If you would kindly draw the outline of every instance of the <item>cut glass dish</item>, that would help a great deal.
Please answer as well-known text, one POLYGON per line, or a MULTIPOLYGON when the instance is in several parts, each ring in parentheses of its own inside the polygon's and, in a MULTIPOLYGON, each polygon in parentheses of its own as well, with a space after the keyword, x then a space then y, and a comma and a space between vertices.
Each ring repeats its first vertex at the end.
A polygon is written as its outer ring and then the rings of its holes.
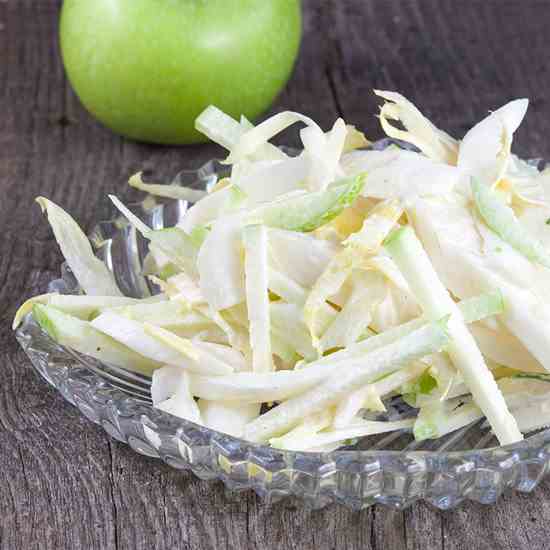
MULTIPOLYGON (((442 509, 452 508, 467 498, 487 504, 494 502, 507 488, 527 492, 536 488, 550 466, 550 428, 531 435, 521 443, 500 447, 484 422, 480 421, 440 439, 416 443, 409 432, 403 431, 364 438, 349 448, 328 453, 316 453, 283 451, 263 445, 250 443, 172 416, 152 407, 149 395, 150 381, 139 375, 124 373, 59 346, 28 316, 17 332, 17 339, 39 373, 90 420, 101 425, 113 438, 129 444, 138 453, 161 459, 176 469, 189 469, 201 479, 223 481, 230 490, 253 490, 270 502, 289 496, 297 497, 318 508, 335 501, 357 510, 377 503, 401 509, 422 498, 442 509)), ((139 297, 150 295, 155 289, 140 272, 147 248, 145 241, 127 224, 119 218, 98 224, 90 236, 99 256, 112 270, 124 295, 139 297)), ((133 212, 155 229, 174 225, 181 219, 187 208, 185 201, 149 199, 131 206, 133 212)), ((211 160, 198 170, 181 172, 175 182, 202 190, 214 183, 218 176, 226 175, 227 166, 211 160)), ((64 265, 62 278, 50 283, 49 291, 77 293, 79 289, 70 271, 64 265)), ((399 399, 387 402, 388 412, 382 418, 399 419, 411 413, 411 409, 399 399)), ((389 139, 376 144, 376 148, 387 147, 389 139)))

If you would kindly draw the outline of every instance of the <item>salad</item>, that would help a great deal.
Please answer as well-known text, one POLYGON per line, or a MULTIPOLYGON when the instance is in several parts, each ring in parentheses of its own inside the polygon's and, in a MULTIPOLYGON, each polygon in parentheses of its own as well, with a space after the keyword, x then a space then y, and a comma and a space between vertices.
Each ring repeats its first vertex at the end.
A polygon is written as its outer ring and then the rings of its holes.
POLYGON ((550 424, 550 173, 511 154, 513 136, 527 112, 528 100, 513 100, 479 122, 459 141, 433 125, 413 104, 396 92, 374 91, 383 101, 379 117, 384 133, 397 141, 382 150, 372 149, 363 134, 339 118, 326 133, 308 116, 284 111, 255 126, 243 117, 239 122, 211 105, 198 117, 195 128, 229 151, 224 162, 231 167, 230 177, 220 179, 206 191, 143 182, 139 173, 130 179, 130 185, 148 193, 191 203, 178 226, 157 230, 147 226, 115 196, 109 197, 128 223, 148 241, 149 251, 142 268, 159 291, 154 296, 136 300, 122 295, 110 270, 96 257, 85 234, 65 211, 44 197, 38 198, 65 258, 83 293, 79 295, 47 294, 30 298, 16 313, 14 329, 29 312, 55 342, 112 365, 151 376, 152 405, 171 414, 247 440, 291 450, 330 451, 368 435, 410 429, 418 441, 437 438, 484 418, 502 445, 520 441, 524 434, 550 424), (292 157, 269 141, 278 133, 299 122, 303 151, 292 157), (383 415, 389 401, 399 395, 415 414, 396 420, 383 415))

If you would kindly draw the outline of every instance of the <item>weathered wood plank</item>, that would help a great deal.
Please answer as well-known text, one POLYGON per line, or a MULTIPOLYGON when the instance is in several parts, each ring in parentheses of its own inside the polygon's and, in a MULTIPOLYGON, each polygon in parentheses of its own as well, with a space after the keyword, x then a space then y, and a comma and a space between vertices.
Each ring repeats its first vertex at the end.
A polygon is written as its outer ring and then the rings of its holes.
POLYGON ((44 288, 45 281, 58 271, 59 259, 51 250, 51 238, 44 229, 37 211, 31 208, 33 195, 39 192, 51 193, 58 180, 67 179, 67 165, 61 169, 58 161, 63 155, 62 129, 50 117, 61 110, 62 71, 53 44, 54 4, 44 3, 0 3, 0 47, 2 54, 0 98, 3 121, 1 128, 0 179, 2 191, 0 202, 0 298, 2 305, 0 316, 0 348, 2 356, 2 379, 0 395, 0 460, 1 464, 0 501, 3 513, 0 523, 0 543, 3 548, 108 548, 114 542, 114 527, 110 492, 108 444, 100 430, 91 426, 40 381, 17 348, 9 327, 9 320, 20 297, 44 288))
POLYGON ((369 136, 380 136, 379 125, 373 116, 380 101, 372 94, 372 88, 398 90, 414 102, 438 125, 460 138, 485 113, 514 98, 527 96, 532 100, 529 114, 517 135, 517 152, 523 155, 550 156, 550 145, 544 140, 547 129, 545 113, 548 107, 545 89, 548 78, 545 23, 550 16, 550 5, 544 2, 519 3, 512 0, 474 1, 459 4, 450 0, 435 2, 421 0, 376 2, 347 1, 343 2, 332 0, 330 4, 332 25, 328 29, 333 52, 327 63, 345 117, 364 128, 369 136))
MULTIPOLYGON (((9 322, 21 298, 41 290, 57 272, 61 259, 49 230, 31 200, 38 194, 45 194, 71 210, 86 228, 113 211, 103 195, 113 191, 125 198, 132 195, 122 184, 128 175, 139 169, 149 169, 157 178, 165 178, 220 153, 215 147, 161 148, 126 142, 103 129, 85 113, 65 82, 56 41, 57 14, 61 0, 24 0, 0 3, 0 110, 4 113, 0 129, 0 350, 2 365, 0 391, 0 547, 11 550, 37 548, 75 549, 194 548, 319 548, 412 549, 529 548, 534 550, 547 548, 550 484, 547 480, 533 495, 507 495, 494 508, 468 503, 454 512, 442 513, 422 503, 402 513, 379 508, 356 513, 335 506, 312 513, 299 503, 285 502, 267 508, 254 494, 227 495, 221 484, 209 484, 134 453, 129 447, 110 440, 39 380, 18 349, 9 330, 9 322)), ((550 146, 543 140, 549 129, 545 91, 550 83, 546 65, 546 28, 550 10, 548 2, 521 3, 511 0, 474 1, 458 4, 449 0, 350 0, 319 2, 304 1, 305 41, 293 79, 272 108, 298 110, 314 116, 327 129, 339 114, 366 130, 369 136, 380 137, 372 87, 396 89, 411 97, 436 123, 460 136, 485 112, 513 97, 528 95, 534 101, 525 127, 517 134, 521 154, 550 156, 550 146)), ((289 133, 288 142, 296 145, 296 135, 289 133)))

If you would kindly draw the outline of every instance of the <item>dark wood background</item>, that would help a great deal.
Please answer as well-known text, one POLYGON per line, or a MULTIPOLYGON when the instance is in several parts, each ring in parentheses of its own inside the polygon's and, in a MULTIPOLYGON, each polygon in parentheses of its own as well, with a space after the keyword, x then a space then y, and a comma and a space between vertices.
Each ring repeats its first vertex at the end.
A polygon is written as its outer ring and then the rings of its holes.
MULTIPOLYGON (((180 168, 195 166, 217 153, 213 146, 162 148, 127 142, 99 126, 80 106, 63 74, 57 43, 59 0, 0 0, 0 548, 5 549, 223 549, 315 548, 322 549, 541 549, 550 548, 550 480, 531 494, 507 494, 492 508, 470 503, 446 514, 420 503, 401 513, 378 507, 354 513, 335 506, 317 512, 305 511, 299 504, 284 502, 268 509, 254 494, 227 496, 221 484, 210 484, 134 453, 82 417, 36 375, 15 342, 9 324, 17 305, 26 297, 43 290, 47 281, 58 274, 61 256, 33 198, 42 193, 67 208, 88 230, 95 221, 112 213, 104 194, 110 191, 129 198, 124 182, 130 173, 146 168, 159 178, 173 176, 180 168)), ((517 135, 516 149, 521 155, 550 157, 550 68, 547 55, 550 50, 550 2, 546 0, 308 0, 304 2, 304 42, 294 76, 271 110, 291 109, 309 114, 326 127, 340 114, 366 131, 368 137, 380 137, 372 88, 396 89, 417 103, 437 124, 459 137, 485 113, 512 98, 526 96, 532 100, 528 118, 517 135)))

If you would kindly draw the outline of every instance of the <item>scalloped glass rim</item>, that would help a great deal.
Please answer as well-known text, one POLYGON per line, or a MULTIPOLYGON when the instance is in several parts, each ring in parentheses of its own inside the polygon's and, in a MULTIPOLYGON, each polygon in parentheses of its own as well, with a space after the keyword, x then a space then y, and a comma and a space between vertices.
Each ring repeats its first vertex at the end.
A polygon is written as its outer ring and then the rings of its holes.
MULTIPOLYGON (((127 443, 138 453, 159 458, 175 468, 192 470, 201 479, 221 479, 230 490, 253 490, 270 502, 288 496, 299 497, 315 508, 335 501, 357 510, 376 503, 402 508, 422 498, 442 509, 452 508, 466 499, 492 504, 505 489, 512 488, 522 491, 533 491, 550 467, 550 429, 546 429, 514 445, 458 451, 448 451, 452 437, 439 444, 438 450, 419 450, 355 449, 321 453, 284 451, 238 439, 172 416, 122 392, 90 369, 83 358, 59 346, 28 316, 16 334, 17 339, 39 373, 90 420, 99 424, 114 438, 127 443)), ((140 271, 146 248, 130 227, 117 219, 99 224, 90 235, 99 255, 114 272, 122 291, 129 296, 147 296, 152 289, 140 271)), ((133 211, 155 228, 176 224, 185 211, 186 205, 183 201, 147 199, 132 206, 133 211)), ((180 172, 174 182, 196 188, 210 186, 218 174, 227 174, 227 167, 213 160, 194 171, 180 172)), ((50 283, 49 289, 67 293, 78 292, 76 282, 65 266, 61 278, 50 283)), ((383 139, 374 146, 380 150, 394 141, 383 139)))

